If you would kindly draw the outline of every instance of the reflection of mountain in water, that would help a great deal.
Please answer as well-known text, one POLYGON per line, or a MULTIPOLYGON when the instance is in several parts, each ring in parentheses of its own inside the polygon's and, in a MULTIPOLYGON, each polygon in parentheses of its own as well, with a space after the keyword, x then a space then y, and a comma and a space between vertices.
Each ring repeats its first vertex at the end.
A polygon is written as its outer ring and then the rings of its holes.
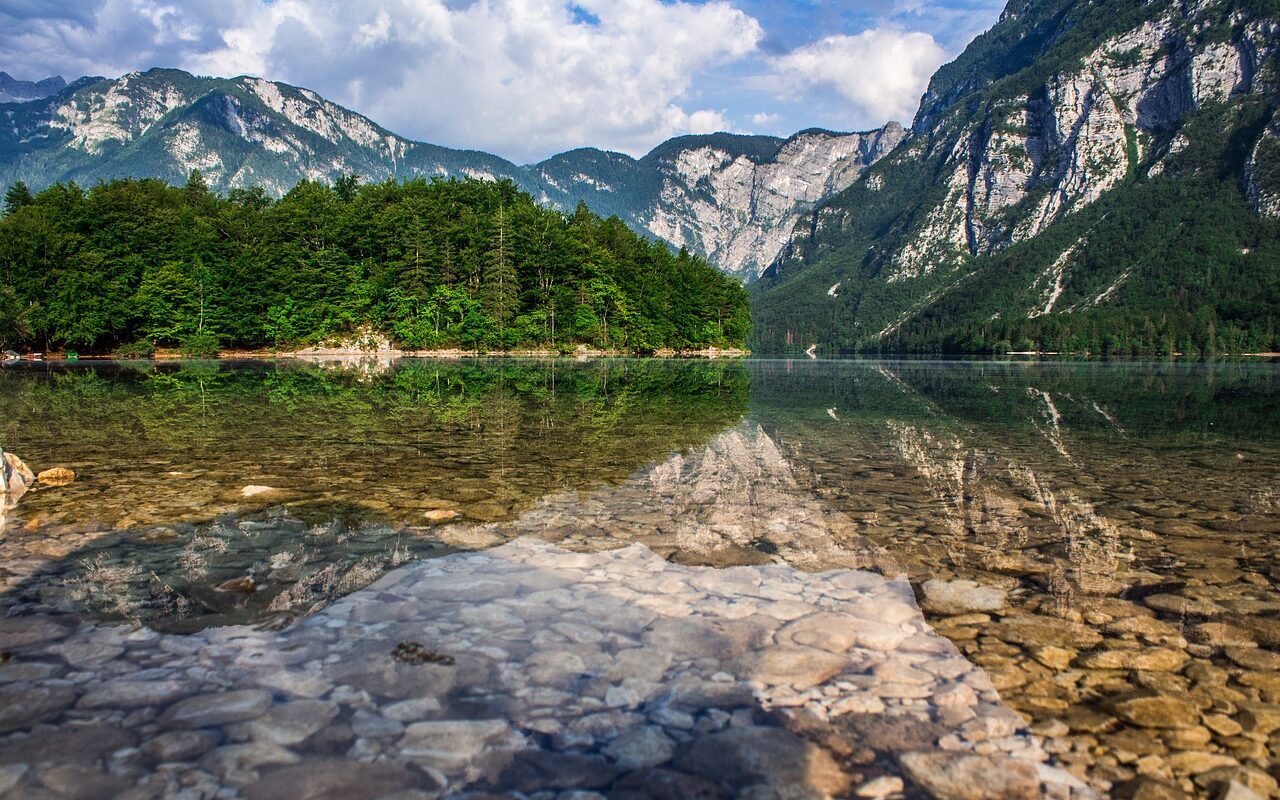
POLYGON ((801 573, 780 565, 715 569, 672 564, 639 545, 598 553, 573 553, 527 537, 482 553, 459 554, 406 566, 282 632, 223 627, 180 638, 127 627, 100 628, 36 614, 0 621, 0 646, 14 654, 0 669, 0 776, 14 797, 86 787, 113 794, 134 786, 166 796, 186 786, 207 794, 230 789, 251 797, 389 796, 397 790, 523 792, 593 789, 611 797, 827 798, 882 776, 900 776, 930 796, 953 796, 957 785, 983 783, 1003 797, 1088 795, 1071 777, 1044 764, 1047 757, 1016 715, 1002 706, 986 675, 925 625, 906 583, 856 571, 801 573))
POLYGON ((311 525, 281 509, 253 519, 224 518, 202 526, 175 525, 96 542, 94 549, 26 581, 19 596, 102 618, 140 620, 164 629, 190 631, 208 625, 311 612, 333 599, 370 583, 384 572, 412 559, 492 547, 521 536, 534 536, 579 551, 597 552, 642 543, 674 561, 693 565, 728 566, 784 561, 801 569, 872 568, 889 574, 897 571, 883 550, 857 534, 850 520, 801 489, 775 442, 756 426, 746 423, 713 437, 707 446, 642 469, 620 484, 588 492, 564 491, 547 496, 515 520, 478 525, 463 523, 397 529, 385 525, 337 520, 311 525))
POLYGON ((637 473, 621 485, 584 494, 566 492, 550 496, 514 522, 445 530, 441 535, 450 544, 461 547, 481 546, 529 534, 577 550, 609 549, 639 542, 681 563, 727 566, 783 561, 801 569, 864 568, 893 572, 893 563, 882 548, 859 536, 848 517, 832 509, 800 486, 774 440, 753 423, 749 422, 713 437, 706 447, 669 459, 637 473))

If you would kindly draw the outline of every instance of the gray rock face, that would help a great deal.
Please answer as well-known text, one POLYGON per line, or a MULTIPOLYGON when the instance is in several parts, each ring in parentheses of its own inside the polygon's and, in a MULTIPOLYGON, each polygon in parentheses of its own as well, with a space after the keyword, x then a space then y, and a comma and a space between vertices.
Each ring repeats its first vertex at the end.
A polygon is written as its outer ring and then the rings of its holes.
POLYGON ((898 123, 890 123, 882 129, 864 133, 838 134, 817 131, 801 133, 786 141, 772 159, 760 162, 707 145, 683 149, 657 165, 662 189, 652 204, 638 213, 639 221, 655 236, 704 255, 720 269, 750 282, 775 260, 791 237, 792 228, 822 201, 851 185, 867 167, 898 145, 907 135, 898 123))
POLYGON ((0 103, 23 102, 45 98, 55 94, 66 86, 65 80, 60 76, 55 76, 36 81, 15 79, 6 72, 0 71, 0 103))
MULTIPOLYGON (((1186 13, 1180 6, 1172 6, 1164 15, 1107 39, 1069 69, 1050 76, 1037 91, 995 101, 984 115, 966 118, 950 111, 928 114, 931 124, 921 129, 921 157, 945 157, 940 181, 948 187, 945 196, 931 208, 893 260, 888 280, 907 280, 959 265, 966 256, 985 254, 1031 238, 1072 211, 1093 203, 1148 158, 1141 132, 1150 133, 1174 129, 1189 112, 1255 89, 1254 57, 1275 51, 1274 23, 1264 19, 1245 26, 1228 42, 1186 33, 1186 13)), ((1051 312, 1061 287, 1062 274, 1044 275, 1043 303, 1026 311, 1032 316, 1051 312)), ((1273 187, 1253 189, 1259 209, 1274 207, 1273 187)), ((1262 164, 1270 153, 1265 133, 1255 160, 1262 164)))

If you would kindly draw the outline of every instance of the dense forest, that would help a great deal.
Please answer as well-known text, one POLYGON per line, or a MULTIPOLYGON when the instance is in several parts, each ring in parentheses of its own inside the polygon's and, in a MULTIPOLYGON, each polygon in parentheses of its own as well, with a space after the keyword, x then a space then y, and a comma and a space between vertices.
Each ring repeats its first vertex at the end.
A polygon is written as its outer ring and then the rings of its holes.
POLYGON ((142 355, 156 346, 178 346, 191 355, 210 355, 222 348, 292 348, 375 333, 406 349, 450 347, 495 351, 535 347, 569 349, 580 344, 631 352, 742 345, 750 330, 747 291, 699 258, 640 237, 617 218, 602 219, 581 205, 571 215, 543 207, 508 181, 444 180, 361 184, 356 176, 345 176, 332 185, 305 181, 275 202, 260 188, 213 193, 196 170, 181 188, 155 180, 114 180, 88 189, 60 183, 33 195, 20 183, 8 189, 0 225, 0 344, 6 347, 142 355))

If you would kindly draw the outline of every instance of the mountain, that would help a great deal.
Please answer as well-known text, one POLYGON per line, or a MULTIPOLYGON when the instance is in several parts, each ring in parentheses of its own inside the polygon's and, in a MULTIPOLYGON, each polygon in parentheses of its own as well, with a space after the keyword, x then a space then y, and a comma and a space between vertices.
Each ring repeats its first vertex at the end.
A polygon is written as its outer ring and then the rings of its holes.
POLYGON ((998 23, 934 76, 907 139, 848 189, 821 203, 793 229, 790 242, 754 289, 756 348, 771 351, 818 343, 821 350, 991 350, 1031 348, 1144 352, 1275 349, 1280 328, 1280 74, 1280 4, 1209 0, 1011 0, 998 23))
POLYGON ((675 137, 640 159, 593 149, 573 150, 533 166, 534 173, 558 189, 583 200, 597 212, 615 215, 656 237, 709 258, 717 267, 746 281, 754 280, 779 254, 791 237, 791 229, 821 201, 850 186, 869 165, 888 152, 907 136, 898 123, 890 123, 882 129, 859 133, 836 133, 819 130, 804 131, 789 138, 721 134, 675 137))
POLYGON ((404 139, 306 89, 250 77, 226 79, 197 77, 178 70, 156 69, 115 79, 88 78, 54 88, 43 101, 0 106, 0 185, 0 192, 19 179, 36 188, 71 179, 85 184, 118 177, 157 177, 176 184, 193 169, 201 169, 211 187, 222 190, 259 184, 277 197, 303 179, 330 181, 353 171, 372 181, 430 175, 511 180, 544 203, 569 210, 582 200, 598 213, 617 215, 641 232, 712 259, 722 270, 750 281, 773 262, 789 238, 792 227, 820 201, 849 186, 867 166, 892 149, 907 134, 897 123, 866 133, 802 132, 788 139, 724 134, 682 137, 666 142, 641 159, 592 149, 573 150, 527 168, 483 152, 456 150, 404 139))
POLYGON ((23 102, 48 97, 62 90, 67 84, 61 76, 55 76, 36 82, 15 79, 6 72, 0 71, 0 103, 23 102))
POLYGON ((197 77, 178 70, 155 69, 114 79, 84 78, 37 102, 0 106, 8 125, 0 126, 0 187, 20 179, 35 187, 71 180, 87 183, 118 177, 154 177, 181 183, 192 168, 202 170, 211 186, 222 189, 261 185, 277 197, 303 179, 332 181, 344 173, 355 172, 372 180, 426 176, 465 176, 486 179, 509 178, 539 198, 546 186, 520 167, 491 154, 445 148, 401 138, 365 118, 304 89, 251 77, 227 79, 197 77))

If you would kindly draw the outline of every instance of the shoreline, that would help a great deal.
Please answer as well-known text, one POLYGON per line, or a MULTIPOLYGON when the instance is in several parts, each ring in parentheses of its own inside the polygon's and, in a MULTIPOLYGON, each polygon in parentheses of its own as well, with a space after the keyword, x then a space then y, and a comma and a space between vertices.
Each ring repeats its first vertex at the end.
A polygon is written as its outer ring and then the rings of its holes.
POLYGON ((385 359, 414 358, 448 360, 487 358, 572 358, 581 360, 599 358, 717 359, 726 358, 744 358, 752 354, 750 350, 735 348, 708 348, 693 350, 662 349, 644 354, 621 350, 602 350, 591 348, 579 347, 569 352, 547 349, 520 349, 505 351, 481 351, 458 348, 422 350, 339 348, 311 348, 287 351, 255 350, 223 350, 216 357, 208 359, 186 359, 178 349, 158 349, 148 358, 128 359, 117 358, 111 355, 82 355, 69 360, 63 352, 46 353, 36 360, 25 354, 18 362, 131 361, 215 360, 219 361, 291 359, 300 361, 342 359, 385 359))

